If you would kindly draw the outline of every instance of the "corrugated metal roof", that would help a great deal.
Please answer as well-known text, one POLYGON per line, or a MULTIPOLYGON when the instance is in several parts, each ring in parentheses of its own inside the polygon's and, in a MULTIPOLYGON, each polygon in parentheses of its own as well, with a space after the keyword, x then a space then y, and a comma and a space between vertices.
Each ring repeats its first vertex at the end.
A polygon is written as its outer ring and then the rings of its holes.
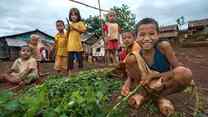
POLYGON ((188 22, 189 26, 189 27, 202 26, 208 25, 208 17, 207 19, 203 19, 191 21, 188 22))
POLYGON ((178 29, 178 25, 169 25, 161 27, 160 27, 159 31, 160 29, 160 32, 169 31, 177 31, 178 29))
POLYGON ((178 35, 178 32, 167 32, 163 33, 160 33, 160 38, 164 38, 175 37, 175 39, 178 35))
POLYGON ((8 46, 17 47, 21 47, 27 45, 26 41, 14 39, 6 38, 6 43, 7 41, 8 46))

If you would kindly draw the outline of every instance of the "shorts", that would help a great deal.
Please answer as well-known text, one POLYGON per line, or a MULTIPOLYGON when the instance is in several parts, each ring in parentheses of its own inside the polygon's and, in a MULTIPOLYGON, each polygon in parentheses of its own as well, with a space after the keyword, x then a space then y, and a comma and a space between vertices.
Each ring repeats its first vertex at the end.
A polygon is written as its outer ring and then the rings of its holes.
POLYGON ((8 78, 9 82, 14 83, 18 83, 22 81, 23 81, 27 84, 28 84, 37 79, 38 77, 38 76, 34 74, 30 74, 27 76, 23 78, 19 76, 21 75, 18 73, 14 73, 14 72, 10 74, 10 78, 9 80, 8 78))
POLYGON ((118 49, 119 44, 118 41, 119 40, 108 40, 107 43, 107 49, 118 49))
POLYGON ((83 68, 83 60, 82 53, 84 52, 68 52, 68 66, 67 70, 72 70, 74 67, 74 63, 76 60, 79 64, 79 68, 83 68))
POLYGON ((55 64, 54 69, 57 70, 67 70, 67 56, 56 56, 55 64))

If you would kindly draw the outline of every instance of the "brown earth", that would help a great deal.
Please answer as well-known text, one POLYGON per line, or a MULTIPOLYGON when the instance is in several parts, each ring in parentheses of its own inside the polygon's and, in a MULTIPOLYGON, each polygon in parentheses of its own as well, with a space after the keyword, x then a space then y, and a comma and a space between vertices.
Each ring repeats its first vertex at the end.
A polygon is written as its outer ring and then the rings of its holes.
MULTIPOLYGON (((193 48, 178 48, 174 50, 176 50, 176 54, 178 58, 183 64, 191 69, 193 73, 193 78, 197 85, 200 89, 204 99, 204 105, 207 106, 208 106, 208 59, 208 47, 197 47, 193 48)), ((174 103, 178 111, 186 113, 186 117, 192 116, 191 113, 193 112, 194 106, 193 102, 195 102, 195 99, 192 97, 182 93, 178 94, 176 94, 170 97, 174 103)), ((55 72, 53 69, 53 63, 42 63, 41 66, 41 72, 44 73, 55 74, 55 72)), ((12 63, 13 62, 1 62, 0 60, 0 75, 4 73, 8 70, 12 63)), ((142 108, 142 113, 140 110, 139 113, 141 113, 134 117, 158 117, 158 115, 150 115, 152 114, 147 115, 146 112, 148 111, 144 111, 142 108)), ((87 65, 86 67, 85 65, 85 69, 89 69, 103 67, 105 66, 101 65, 87 65)), ((0 83, 0 90, 11 87, 11 85, 0 83)), ((205 112, 207 115, 204 115, 208 117, 208 111, 208 107, 205 107, 205 112)))

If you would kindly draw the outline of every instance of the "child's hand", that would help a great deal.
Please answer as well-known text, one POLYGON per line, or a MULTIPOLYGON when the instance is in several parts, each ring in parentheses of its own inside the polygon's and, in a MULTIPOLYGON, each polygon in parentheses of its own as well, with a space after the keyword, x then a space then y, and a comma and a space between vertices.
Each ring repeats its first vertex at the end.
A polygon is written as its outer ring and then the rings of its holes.
POLYGON ((26 69, 29 71, 33 70, 34 69, 33 65, 29 64, 28 65, 26 69))
POLYGON ((70 30, 76 30, 77 29, 74 25, 70 25, 70 30))
POLYGON ((129 96, 128 95, 130 91, 130 89, 128 85, 123 85, 121 92, 121 95, 125 96, 129 96))
POLYGON ((164 84, 163 83, 162 78, 158 78, 160 79, 152 80, 149 84, 149 88, 155 90, 155 91, 159 91, 163 89, 164 88, 164 84))
POLYGON ((161 73, 160 75, 160 79, 161 77, 162 81, 167 81, 173 77, 174 77, 174 72, 172 71, 168 71, 170 72, 161 73))
POLYGON ((160 78, 161 74, 159 73, 153 73, 147 76, 148 77, 142 78, 142 80, 140 82, 140 84, 144 86, 149 84, 152 80, 160 78))
POLYGON ((15 70, 13 69, 9 69, 11 70, 7 71, 7 74, 9 74, 13 72, 15 72, 15 70))

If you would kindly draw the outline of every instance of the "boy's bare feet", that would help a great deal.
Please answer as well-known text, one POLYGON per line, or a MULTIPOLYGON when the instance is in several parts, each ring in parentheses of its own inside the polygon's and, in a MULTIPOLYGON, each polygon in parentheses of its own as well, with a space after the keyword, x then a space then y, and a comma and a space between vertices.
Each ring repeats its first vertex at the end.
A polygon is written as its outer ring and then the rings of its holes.
POLYGON ((158 102, 158 106, 160 110, 160 111, 163 115, 168 117, 169 116, 175 113, 175 109, 174 106, 171 101, 165 98, 162 97, 158 99, 157 104, 158 102))
POLYGON ((145 101, 145 97, 143 95, 139 94, 138 94, 136 95, 135 95, 131 97, 130 98, 128 101, 129 105, 136 109, 138 109, 143 103, 145 101))

